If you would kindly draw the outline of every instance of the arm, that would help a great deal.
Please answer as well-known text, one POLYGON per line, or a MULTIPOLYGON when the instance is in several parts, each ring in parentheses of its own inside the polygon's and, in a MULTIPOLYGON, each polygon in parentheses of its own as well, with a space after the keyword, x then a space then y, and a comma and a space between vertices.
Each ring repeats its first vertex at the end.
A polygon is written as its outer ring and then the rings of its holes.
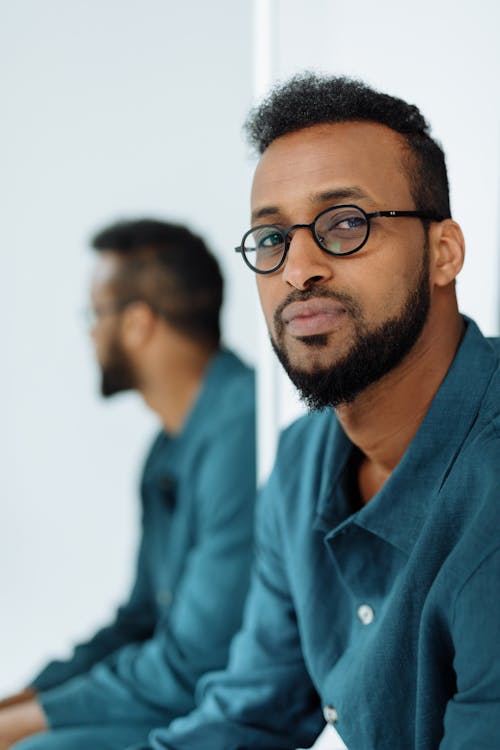
POLYGON ((255 491, 254 438, 253 413, 217 426, 217 433, 199 449, 190 473, 192 489, 196 496, 194 527, 195 542, 189 554, 170 609, 159 622, 153 637, 144 642, 125 645, 104 662, 96 665, 88 674, 77 677, 61 687, 40 695, 51 726, 66 726, 76 721, 81 724, 108 721, 147 721, 154 724, 165 723, 167 718, 188 712, 193 706, 194 685, 204 671, 225 665, 230 638, 239 625, 248 582, 252 548, 253 511, 255 491))
POLYGON ((157 730, 150 735, 150 747, 159 750, 231 750, 235 748, 276 749, 310 746, 324 725, 318 698, 304 664, 294 606, 282 557, 281 529, 273 513, 273 505, 279 490, 274 474, 259 501, 257 536, 257 556, 250 595, 247 602, 243 629, 233 642, 230 662, 226 671, 207 675, 199 684, 197 697, 202 704, 188 716, 172 722, 168 729, 157 730))
POLYGON ((36 697, 36 691, 31 688, 27 688, 0 700, 0 710, 28 701, 36 697))
POLYGON ((7 750, 14 742, 37 732, 46 731, 47 725, 44 714, 38 703, 35 699, 28 699, 21 702, 3 708, 0 712, 0 750, 7 750))
POLYGON ((500 730, 500 664, 499 653, 500 631, 500 598, 498 594, 498 585, 500 578, 500 550, 495 550, 484 559, 463 586, 457 598, 452 625, 452 633, 455 650, 456 693, 447 706, 445 714, 445 732, 439 750, 468 750, 473 747, 479 750, 492 750, 498 746, 500 730))

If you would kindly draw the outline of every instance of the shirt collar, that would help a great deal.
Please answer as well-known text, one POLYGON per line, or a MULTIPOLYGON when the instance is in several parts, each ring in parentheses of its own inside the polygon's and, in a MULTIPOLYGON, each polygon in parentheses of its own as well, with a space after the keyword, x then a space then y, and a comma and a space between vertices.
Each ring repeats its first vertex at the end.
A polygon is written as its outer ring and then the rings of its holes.
MULTIPOLYGON (((400 462, 385 485, 369 503, 348 518, 336 518, 338 525, 334 533, 347 523, 354 523, 386 540, 402 551, 409 554, 427 515, 430 503, 435 501, 476 418, 483 398, 498 361, 497 354, 473 321, 466 319, 466 332, 448 372, 431 404, 420 427, 400 462)), ((324 484, 318 506, 318 527, 325 529, 325 520, 334 521, 335 511, 327 506, 332 503, 331 485, 335 483, 344 469, 349 453, 350 441, 339 428, 332 444, 339 452, 339 465, 330 473, 332 482, 324 484)))

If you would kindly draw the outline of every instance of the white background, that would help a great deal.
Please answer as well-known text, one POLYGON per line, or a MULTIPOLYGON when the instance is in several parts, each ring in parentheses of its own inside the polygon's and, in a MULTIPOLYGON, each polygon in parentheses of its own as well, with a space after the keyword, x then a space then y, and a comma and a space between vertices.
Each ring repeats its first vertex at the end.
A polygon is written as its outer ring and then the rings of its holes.
MULTIPOLYGON (((204 233, 220 257, 229 283, 224 318, 226 341, 251 361, 259 344, 259 367, 267 372, 268 349, 258 319, 253 280, 232 249, 247 226, 251 165, 239 129, 254 92, 257 57, 250 0, 184 0, 180 3, 164 0, 0 0, 0 166, 2 331, 3 353, 0 442, 3 479, 0 509, 0 693, 18 687, 51 655, 59 653, 102 621, 126 592, 132 563, 137 519, 136 485, 140 464, 156 422, 133 394, 102 402, 96 394, 97 374, 80 311, 87 302, 88 278, 92 257, 86 242, 93 231, 115 218, 146 215, 183 220, 204 233)), ((498 33, 500 8, 494 0, 475 3, 421 0, 417 5, 387 0, 344 3, 322 0, 278 0, 265 3, 272 12, 270 77, 282 77, 303 68, 355 75, 421 106, 448 154, 453 213, 465 230, 469 256, 458 287, 462 310, 475 317, 487 334, 498 332, 500 118, 498 33)), ((278 375, 269 383, 277 408, 274 427, 289 420, 298 408, 285 379, 278 375)))

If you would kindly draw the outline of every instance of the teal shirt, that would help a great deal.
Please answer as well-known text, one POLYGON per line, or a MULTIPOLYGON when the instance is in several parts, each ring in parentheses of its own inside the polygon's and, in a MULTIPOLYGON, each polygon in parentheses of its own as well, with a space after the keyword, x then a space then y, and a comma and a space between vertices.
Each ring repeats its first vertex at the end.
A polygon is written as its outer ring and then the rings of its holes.
POLYGON ((222 750, 308 747, 324 726, 322 714, 335 725, 350 750, 496 750, 500 745, 500 384, 498 341, 487 341, 470 320, 458 353, 414 439, 388 481, 366 506, 353 511, 350 488, 357 453, 330 410, 308 415, 286 431, 281 440, 275 468, 260 501, 256 567, 242 631, 233 642, 229 671, 206 676, 199 685, 200 709, 149 736, 154 750, 222 750))
POLYGON ((135 584, 128 602, 118 611, 115 623, 100 631, 91 641, 76 648, 73 658, 65 662, 52 662, 34 681, 51 728, 119 724, 152 727, 188 712, 194 706, 194 689, 198 679, 204 672, 226 666, 231 637, 240 625, 252 558, 255 485, 255 414, 253 373, 230 352, 220 351, 211 361, 202 388, 181 433, 173 438, 160 432, 146 461, 141 486, 143 521, 135 584))

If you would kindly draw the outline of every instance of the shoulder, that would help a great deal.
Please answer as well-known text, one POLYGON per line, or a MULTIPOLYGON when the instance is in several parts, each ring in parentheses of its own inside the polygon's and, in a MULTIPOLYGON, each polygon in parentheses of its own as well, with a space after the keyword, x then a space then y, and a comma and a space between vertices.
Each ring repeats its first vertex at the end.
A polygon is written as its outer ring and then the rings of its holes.
POLYGON ((478 422, 484 437, 487 437, 490 432, 498 437, 500 434, 500 338, 495 338, 487 340, 496 357, 496 365, 481 405, 478 422))
POLYGON ((237 422, 242 419, 254 419, 255 409, 255 372, 248 366, 234 353, 226 349, 222 349, 215 356, 207 372, 205 385, 210 409, 213 413, 212 429, 218 429, 218 425, 226 421, 237 422))
POLYGON ((300 418, 281 433, 274 465, 271 475, 263 491, 269 504, 274 505, 279 513, 284 513, 288 520, 292 522, 292 516, 314 515, 317 503, 332 475, 332 470, 339 447, 346 440, 332 409, 326 409, 321 411, 310 413, 300 418))
POLYGON ((207 371, 200 395, 182 439, 183 463, 187 473, 195 471, 201 481, 206 478, 206 474, 217 475, 220 483, 231 481, 240 471, 240 479, 251 477, 254 484, 256 441, 255 395, 255 379, 253 370, 246 365, 234 354, 227 350, 221 350, 214 357, 207 371))
POLYGON ((488 337, 486 340, 495 352, 500 363, 500 337, 488 337))
POLYGON ((190 421, 188 432, 184 437, 183 447, 184 461, 188 472, 198 464, 198 475, 201 462, 205 465, 207 471, 211 471, 207 464, 214 463, 214 469, 220 470, 220 464, 225 462, 227 475, 239 470, 249 473, 255 472, 256 432, 255 389, 255 378, 253 370, 247 366, 234 354, 227 350, 222 350, 215 355, 207 372, 198 403, 190 421))
MULTIPOLYGON (((491 486, 500 494, 500 358, 493 371, 478 410, 476 419, 469 434, 466 439, 460 452, 461 463, 465 466, 466 472, 465 476, 473 481, 474 486, 486 489, 491 486)), ((500 353, 500 339, 492 339, 488 341, 496 346, 496 351, 500 353)))
POLYGON ((277 455, 277 460, 289 459, 291 457, 303 459, 305 448, 309 454, 311 451, 316 452, 324 443, 325 439, 337 422, 334 412, 330 409, 325 409, 320 411, 311 412, 299 418, 286 428, 282 432, 280 436, 277 455))
POLYGON ((446 538, 455 540, 448 562, 458 579, 467 580, 489 560, 488 565, 500 560, 500 538, 498 532, 500 524, 500 383, 498 376, 494 376, 486 393, 475 423, 459 451, 451 471, 444 484, 443 491, 442 519, 447 525, 446 538))
POLYGON ((454 401, 449 404, 448 419, 453 419, 455 413, 458 422, 464 408, 470 408, 470 421, 460 440, 457 439, 457 447, 448 476, 443 480, 443 486, 448 488, 454 498, 455 509, 460 510, 468 521, 472 521, 481 509, 491 506, 491 510, 495 512, 497 505, 500 516, 500 503, 492 502, 491 493, 495 496, 500 494, 500 338, 484 338, 474 325, 468 349, 469 360, 465 362, 465 375, 460 382, 460 389, 456 390, 454 401), (473 388, 478 381, 479 386, 475 393, 473 388))
POLYGON ((340 446, 347 440, 332 409, 326 409, 307 414, 293 423, 282 432, 278 446, 273 473, 287 492, 306 492, 317 493, 325 478, 331 474, 331 469, 340 446))
POLYGON ((159 429, 154 436, 147 450, 144 465, 144 469, 148 469, 151 465, 155 463, 158 458, 168 453, 170 447, 171 439, 163 429, 159 429))

